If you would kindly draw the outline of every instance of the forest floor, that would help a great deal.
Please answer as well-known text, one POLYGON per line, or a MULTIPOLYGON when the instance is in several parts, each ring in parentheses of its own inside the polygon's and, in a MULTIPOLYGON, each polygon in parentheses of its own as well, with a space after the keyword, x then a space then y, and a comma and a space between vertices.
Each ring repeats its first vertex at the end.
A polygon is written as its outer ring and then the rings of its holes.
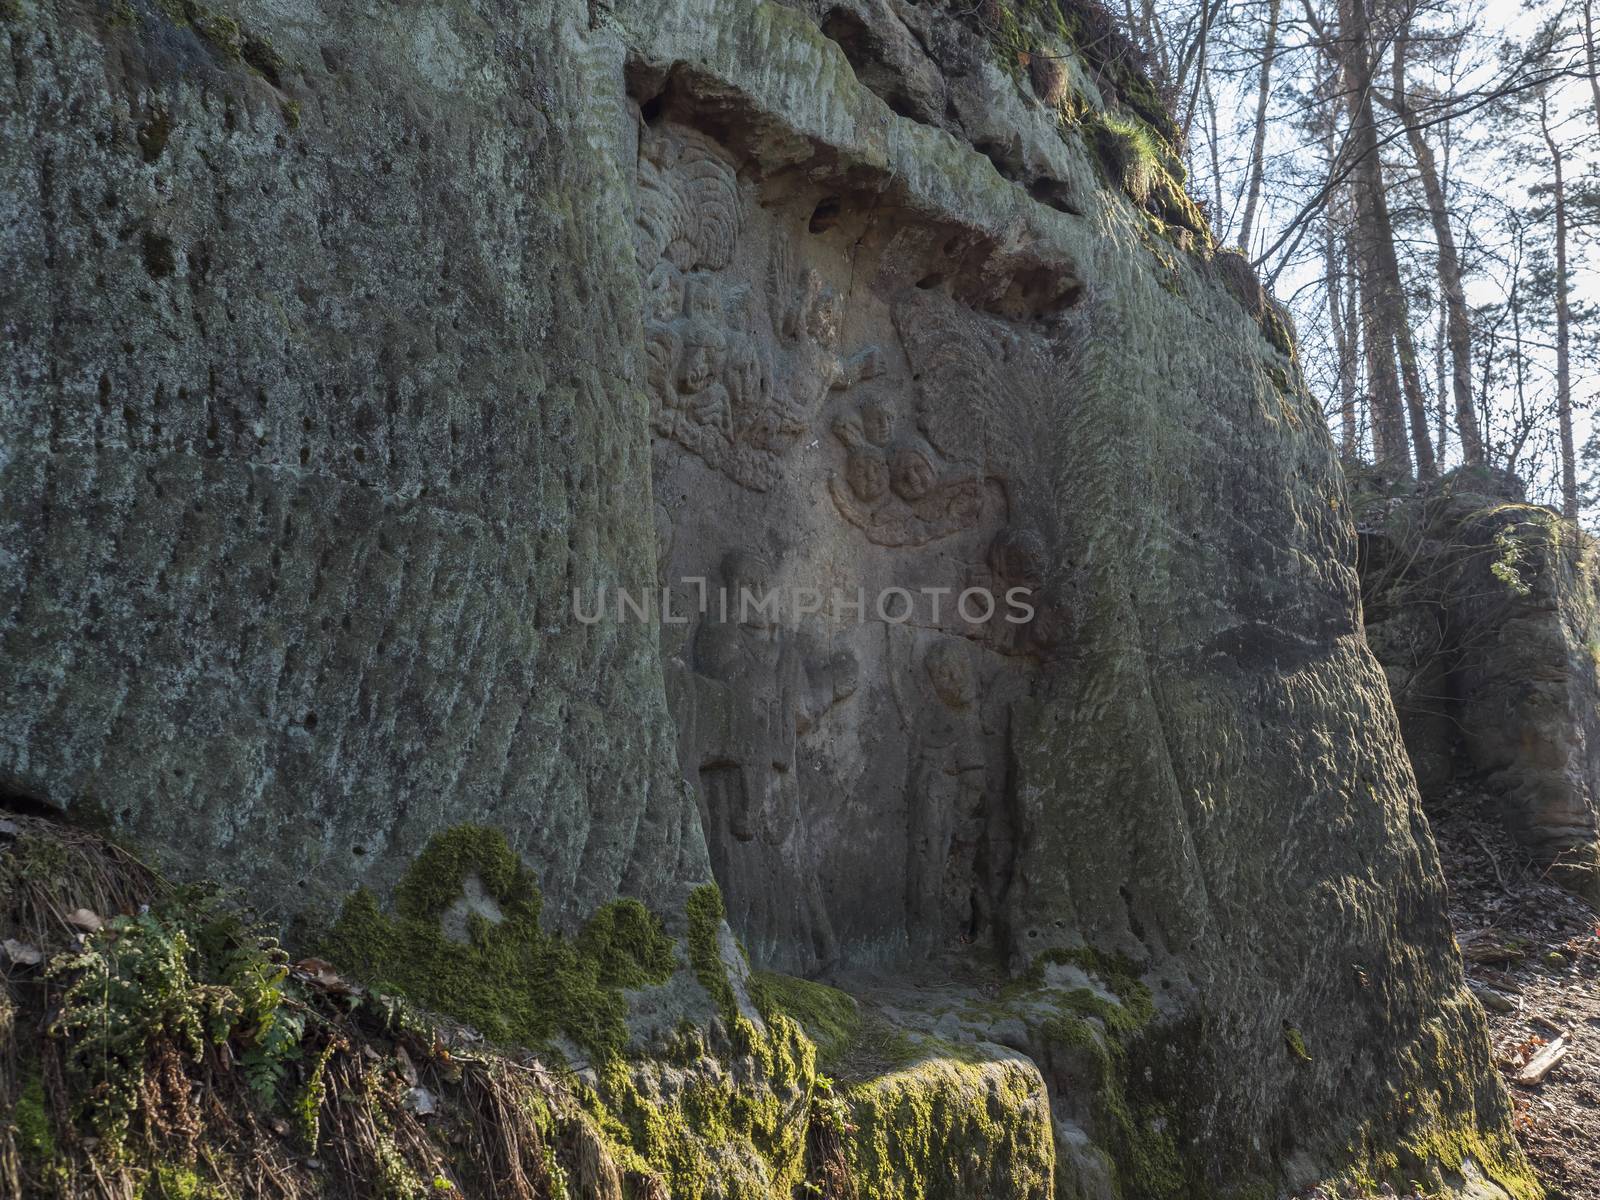
POLYGON ((1470 981, 1487 1013, 1493 1050, 1513 1098, 1517 1134, 1553 1200, 1600 1200, 1600 913, 1546 878, 1523 856, 1492 815, 1483 813, 1473 792, 1460 792, 1429 808, 1431 820, 1449 886, 1451 915, 1470 981), (1559 1060, 1539 1082, 1519 1082, 1553 1059, 1559 1060))

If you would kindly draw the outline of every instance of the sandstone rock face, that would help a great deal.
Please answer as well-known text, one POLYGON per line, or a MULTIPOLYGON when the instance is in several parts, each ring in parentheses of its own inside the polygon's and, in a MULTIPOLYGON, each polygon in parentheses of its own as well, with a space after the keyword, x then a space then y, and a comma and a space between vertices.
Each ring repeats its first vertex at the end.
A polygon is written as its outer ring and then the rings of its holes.
POLYGON ((1426 799, 1460 777, 1479 780, 1510 829, 1540 863, 1553 864, 1574 887, 1593 895, 1600 886, 1600 609, 1592 541, 1549 509, 1526 503, 1521 485, 1513 478, 1477 470, 1460 472, 1418 497, 1374 503, 1363 521, 1363 579, 1370 639, 1391 680, 1403 732, 1426 799))
MULTIPOLYGON (((538 4, 501 19, 462 10, 241 11, 233 31, 138 1, 96 17, 47 3, 9 20, 4 117, 3 473, 0 771, 8 789, 53 805, 98 807, 132 836, 261 887, 285 911, 367 880, 389 884, 436 829, 474 818, 502 823, 541 870, 552 904, 580 916, 621 887, 647 895, 705 861, 676 773, 650 631, 637 626, 584 627, 570 618, 570 590, 649 579, 649 514, 618 496, 649 471, 634 353, 619 353, 614 331, 635 318, 628 179, 604 148, 616 122, 592 87, 607 68, 587 58, 553 74, 533 66, 572 16, 538 4)), ((574 41, 570 53, 605 57, 607 47, 574 41)))
POLYGON ((1212 251, 1167 162, 1130 161, 1096 114, 1137 91, 1074 51, 1055 8, 701 0, 387 6, 284 0, 173 14, 144 0, 98 14, 44 0, 18 0, 3 83, 5 358, 3 433, 0 782, 44 804, 92 807, 161 852, 252 883, 269 905, 297 912, 363 881, 386 888, 432 832, 469 819, 502 827, 539 874, 551 919, 571 923, 620 891, 663 908, 714 872, 755 966, 831 977, 1001 1071, 1035 1123, 1039 1088, 1050 1097, 1055 1177, 1016 1194, 1179 1195, 1304 1183, 1360 1167, 1524 1187, 1482 1030, 1453 955, 1433 851, 1380 671, 1363 638, 1342 479, 1273 310, 1235 261, 1212 251), (927 1014, 883 983, 930 967, 956 998, 927 1014), (993 959, 1030 974, 1028 1005, 994 1008, 993 959), (781 614, 740 611, 739 592, 775 590, 781 614), (656 590, 647 620, 614 604, 656 590), (1008 622, 1011 589, 1029 597, 1030 619, 1008 622), (1019 68, 1026 45, 1059 69, 1019 68))

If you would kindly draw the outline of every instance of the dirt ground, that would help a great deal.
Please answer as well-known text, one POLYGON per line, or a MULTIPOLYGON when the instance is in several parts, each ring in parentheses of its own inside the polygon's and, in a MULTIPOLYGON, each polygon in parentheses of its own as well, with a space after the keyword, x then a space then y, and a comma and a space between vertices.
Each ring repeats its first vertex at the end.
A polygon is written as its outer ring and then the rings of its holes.
POLYGON ((1451 913, 1470 979, 1488 1015, 1494 1051, 1514 1099, 1517 1133, 1553 1200, 1600 1200, 1600 914, 1566 891, 1543 879, 1471 793, 1460 791, 1429 811, 1451 895, 1451 913), (1539 1084, 1517 1083, 1518 1072, 1563 1037, 1566 1052, 1539 1084))

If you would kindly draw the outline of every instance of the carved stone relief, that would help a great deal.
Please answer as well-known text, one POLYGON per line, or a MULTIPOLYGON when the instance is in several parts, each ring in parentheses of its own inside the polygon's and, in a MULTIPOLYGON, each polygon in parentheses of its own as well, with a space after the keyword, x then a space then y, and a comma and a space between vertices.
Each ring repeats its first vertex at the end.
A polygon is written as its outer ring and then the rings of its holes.
POLYGON ((873 401, 833 422, 833 434, 847 450, 843 471, 829 476, 829 491, 841 515, 880 547, 920 546, 980 524, 984 516, 985 494, 982 481, 973 471, 942 472, 943 458, 920 434, 895 435, 896 417, 888 401, 873 401))
POLYGON ((847 358, 840 353, 842 298, 813 270, 794 278, 791 260, 780 254, 773 258, 769 320, 775 336, 758 333, 757 296, 750 283, 726 272, 739 247, 745 205, 733 166, 699 135, 686 131, 662 135, 646 128, 641 135, 636 249, 647 293, 646 353, 653 428, 745 488, 765 492, 779 477, 782 458, 811 425, 823 398, 832 390, 844 390, 882 371, 877 349, 868 347, 847 358))
POLYGON ((1041 332, 974 309, 947 290, 918 288, 945 236, 889 240, 887 251, 860 229, 817 219, 829 202, 812 181, 770 188, 704 134, 676 123, 639 126, 638 258, 647 299, 645 338, 653 420, 658 571, 685 623, 663 623, 670 698, 680 731, 680 766, 696 790, 713 865, 734 925, 757 964, 813 974, 841 961, 866 963, 990 935, 1010 876, 1012 788, 1009 740, 1014 706, 1026 702, 1061 634, 1045 600, 1048 543, 1020 508, 1011 455, 1036 437, 1014 421, 1055 402, 1055 394, 1018 397, 1010 376, 1041 332), (914 597, 915 612, 887 618, 874 601, 893 588, 914 597), (739 594, 779 596, 780 612, 740 609, 739 594), (1019 588, 1033 617, 1020 621, 1005 597, 1019 588), (966 591, 991 600, 958 605, 966 591))

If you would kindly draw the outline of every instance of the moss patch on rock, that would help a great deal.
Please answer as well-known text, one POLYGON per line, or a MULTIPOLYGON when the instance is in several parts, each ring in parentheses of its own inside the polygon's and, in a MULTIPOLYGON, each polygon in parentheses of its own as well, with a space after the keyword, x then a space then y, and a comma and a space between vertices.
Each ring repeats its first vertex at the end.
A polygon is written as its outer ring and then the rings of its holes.
POLYGON ((1147 218, 1152 231, 1183 250, 1209 253, 1215 242, 1206 216, 1185 190, 1186 172, 1181 153, 1182 136, 1167 106, 1149 78, 1141 51, 1125 36, 1108 10, 1093 0, 991 0, 977 9, 974 17, 1021 93, 1038 95, 1057 110, 1064 136, 1074 129, 1083 137, 1092 161, 1110 185, 1126 194, 1147 218), (1064 84, 1065 70, 1043 72, 1036 66, 1069 56, 1078 59, 1110 103, 1104 111, 1064 84), (1042 90, 1038 79, 1047 73, 1057 81, 1042 90))
POLYGON ((843 1143, 845 1159, 861 1200, 912 1200, 980 1196, 1043 1197, 1052 1195, 1055 1155, 1048 1103, 1039 1075, 1021 1060, 1002 1058, 973 1063, 954 1057, 935 1056, 847 1089, 843 1095, 850 1121, 843 1143))
POLYGON ((720 954, 720 929, 726 913, 720 890, 714 885, 705 885, 694 890, 687 901, 688 933, 687 939, 690 962, 698 980, 710 996, 724 1018, 730 1020, 737 1015, 737 1003, 720 954))
POLYGON ((598 1070, 596 1083, 580 1095, 596 1127, 623 1170, 658 1180, 672 1196, 720 1195, 735 1200, 790 1195, 805 1179, 808 1121, 816 1078, 815 1049, 797 1023, 779 1015, 762 1027, 741 1018, 725 1039, 716 1035, 701 1043, 702 1054, 687 1068, 656 1060, 610 1057, 598 1070))
POLYGON ((816 1044, 819 1064, 826 1071, 833 1071, 856 1042, 863 1027, 862 1013, 856 1000, 840 990, 813 982, 771 972, 754 972, 751 983, 752 998, 763 1015, 769 1022, 775 1015, 786 1015, 799 1023, 816 1044))
POLYGON ((497 830, 463 825, 434 837, 396 890, 393 913, 382 912, 374 894, 362 888, 350 897, 321 947, 323 954, 378 986, 387 987, 439 1011, 471 1023, 492 1039, 538 1045, 564 1034, 596 1055, 620 1052, 627 1038, 623 989, 665 983, 675 968, 674 945, 657 919, 634 900, 617 900, 600 908, 572 941, 540 927, 541 897, 535 880, 497 830), (473 878, 492 905, 467 906, 461 897, 473 878), (448 937, 443 921, 451 913, 464 917, 465 941, 448 937))

